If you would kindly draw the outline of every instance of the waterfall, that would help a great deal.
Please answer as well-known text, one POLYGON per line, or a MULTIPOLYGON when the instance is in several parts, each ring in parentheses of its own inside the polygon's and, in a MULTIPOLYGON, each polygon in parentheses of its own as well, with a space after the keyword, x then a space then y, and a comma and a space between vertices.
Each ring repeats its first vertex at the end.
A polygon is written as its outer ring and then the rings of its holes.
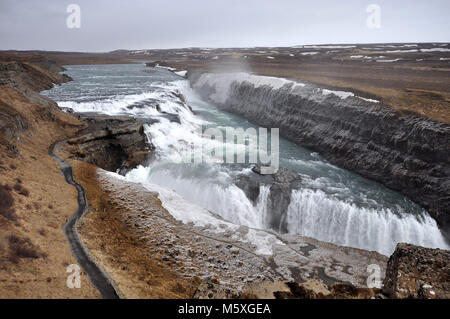
MULTIPOLYGON (((113 115, 125 114, 148 120, 144 130, 156 148, 154 161, 146 166, 139 166, 124 177, 129 181, 141 183, 146 187, 159 193, 164 206, 177 219, 204 227, 210 223, 216 232, 226 223, 229 230, 236 230, 241 225, 262 229, 267 227, 270 185, 261 184, 256 202, 249 200, 243 190, 234 184, 235 178, 241 174, 253 174, 247 165, 183 164, 181 160, 190 154, 190 146, 193 142, 208 146, 217 143, 198 135, 198 128, 204 125, 240 127, 256 127, 246 120, 251 118, 256 124, 260 120, 277 121, 289 128, 300 129, 310 136, 355 129, 353 123, 333 122, 347 126, 342 128, 326 127, 323 121, 354 112, 353 103, 363 103, 370 111, 372 103, 345 92, 319 90, 311 85, 272 77, 265 77, 241 73, 233 75, 201 75, 191 88, 188 82, 163 69, 143 74, 144 66, 135 65, 117 66, 97 66, 69 67, 76 81, 52 89, 48 94, 62 106, 81 112, 98 112, 113 115), (234 113, 243 114, 245 118, 221 111, 224 101, 231 102, 234 113), (304 101, 309 101, 302 111, 296 106, 304 101), (323 108, 330 103, 335 107, 323 108), (287 93, 296 93, 295 98, 287 93)), ((395 193, 327 162, 316 153, 282 139, 280 143, 280 161, 306 176, 301 186, 292 191, 290 203, 286 212, 289 233, 298 234, 337 244, 372 250, 389 255, 399 241, 430 247, 448 248, 435 221, 421 208, 395 193)), ((250 229, 246 239, 258 243, 258 250, 269 253, 271 244, 278 242, 267 233, 250 229)), ((377 131, 364 126, 375 139, 377 131)), ((443 144, 438 135, 434 140, 439 145, 443 144)), ((336 143, 332 137, 327 142, 336 143)))
POLYGON ((427 247, 449 249, 444 239, 434 220, 426 212, 420 217, 405 213, 400 216, 385 208, 373 209, 363 208, 328 196, 321 190, 302 189, 292 191, 291 200, 287 214, 289 232, 341 245, 377 251, 386 255, 390 255, 398 242, 406 242, 427 247))

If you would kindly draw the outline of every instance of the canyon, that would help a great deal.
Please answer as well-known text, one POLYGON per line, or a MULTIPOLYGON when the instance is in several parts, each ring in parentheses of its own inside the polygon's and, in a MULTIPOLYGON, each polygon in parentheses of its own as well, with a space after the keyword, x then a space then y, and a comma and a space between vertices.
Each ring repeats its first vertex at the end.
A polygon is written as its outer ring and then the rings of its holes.
MULTIPOLYGON (((281 199, 271 210, 280 209, 271 224, 276 231, 236 225, 206 210, 202 210, 202 218, 211 222, 202 226, 175 218, 166 201, 168 197, 177 199, 186 210, 197 209, 174 192, 159 188, 152 189, 123 177, 139 167, 153 161, 158 150, 158 136, 148 136, 144 128, 159 123, 130 116, 77 112, 63 112, 52 100, 36 93, 70 79, 56 72, 64 71, 55 63, 39 55, 12 60, 9 55, 1 65, 2 100, 1 127, 2 151, 1 156, 2 184, 9 185, 19 178, 32 195, 29 199, 18 191, 12 193, 19 222, 0 216, 3 236, 24 238, 24 243, 37 251, 33 258, 21 257, 14 263, 10 258, 14 241, 0 247, 1 258, 0 284, 2 296, 21 297, 25 288, 44 297, 99 297, 98 293, 84 274, 82 289, 75 291, 65 288, 65 265, 74 262, 61 228, 77 208, 76 191, 63 180, 57 164, 47 153, 52 143, 64 141, 56 154, 73 167, 74 179, 85 189, 89 209, 76 225, 79 235, 92 260, 107 273, 118 296, 125 298, 242 298, 246 297, 313 298, 448 298, 449 251, 399 244, 390 258, 373 251, 341 246, 286 232, 286 226, 278 228, 287 208, 283 195, 291 192, 298 177, 284 169, 264 183, 278 189, 281 199), (367 288, 368 265, 378 265, 384 281, 384 289, 367 288), (50 279, 43 282, 33 279, 33 272, 50 279), (254 238, 272 243, 263 247, 254 238), (400 272, 404 282, 397 281, 400 272), (55 189, 62 190, 57 197, 55 189)), ((279 127, 286 138, 318 152, 332 163, 349 169, 401 192, 427 209, 448 239, 450 201, 448 124, 414 114, 400 114, 386 106, 353 96, 343 99, 336 94, 314 95, 317 86, 307 82, 306 87, 289 84, 278 88, 232 79, 218 85, 216 79, 222 75, 190 71, 186 75, 193 88, 204 98, 212 101, 224 110, 240 114, 259 125, 279 127)), ((259 196, 260 185, 256 174, 241 176, 241 187, 254 202, 259 196)), ((171 117, 160 108, 156 119, 171 117)))
MULTIPOLYGON (((332 162, 383 184, 404 194, 426 208, 437 221, 446 237, 449 238, 450 224, 450 156, 450 125, 431 120, 414 114, 400 114, 388 107, 352 96, 342 98, 343 91, 330 91, 330 94, 318 93, 323 90, 313 85, 298 84, 294 81, 275 88, 269 85, 255 84, 259 79, 253 81, 244 74, 237 73, 213 74, 189 73, 188 77, 193 87, 206 99, 213 101, 225 110, 239 114, 265 127, 279 127, 281 135, 294 142, 316 151, 332 162)), ((267 82, 272 79, 266 76, 267 82)))

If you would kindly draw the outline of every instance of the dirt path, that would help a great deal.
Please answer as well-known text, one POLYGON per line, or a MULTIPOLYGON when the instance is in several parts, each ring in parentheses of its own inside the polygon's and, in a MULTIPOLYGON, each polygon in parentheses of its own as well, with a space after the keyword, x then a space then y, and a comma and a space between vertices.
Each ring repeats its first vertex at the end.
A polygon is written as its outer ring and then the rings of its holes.
POLYGON ((58 156, 54 152, 64 140, 53 144, 49 147, 49 153, 58 163, 67 183, 72 185, 77 189, 78 195, 78 209, 71 217, 64 226, 63 230, 67 238, 74 256, 82 268, 87 274, 92 284, 97 288, 104 299, 118 299, 119 297, 109 278, 95 263, 91 258, 81 241, 76 228, 77 221, 84 215, 87 210, 87 204, 86 195, 83 187, 74 181, 73 172, 72 167, 58 156))

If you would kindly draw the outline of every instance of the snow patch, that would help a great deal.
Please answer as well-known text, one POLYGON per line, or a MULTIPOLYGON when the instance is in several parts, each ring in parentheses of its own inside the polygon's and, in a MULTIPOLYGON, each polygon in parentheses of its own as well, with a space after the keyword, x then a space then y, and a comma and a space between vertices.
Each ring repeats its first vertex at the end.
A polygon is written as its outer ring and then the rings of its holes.
POLYGON ((343 49, 350 48, 354 48, 357 46, 351 45, 346 45, 342 46, 336 45, 305 45, 303 46, 294 46, 294 48, 316 48, 321 49, 319 48, 332 49, 343 49))
POLYGON ((326 89, 322 89, 322 94, 324 95, 328 95, 332 94, 337 96, 341 98, 341 99, 345 99, 351 96, 354 96, 354 93, 350 92, 342 91, 335 91, 326 89))
POLYGON ((186 77, 184 76, 188 73, 187 72, 186 70, 181 70, 183 71, 179 71, 173 72, 176 74, 182 77, 186 77))
POLYGON ((405 53, 418 52, 418 50, 416 49, 411 49, 407 50, 398 50, 384 51, 387 53, 405 53))
POLYGON ((384 60, 376 60, 376 62, 383 63, 387 63, 396 62, 401 60, 401 58, 396 58, 398 59, 384 60))
POLYGON ((158 64, 156 64, 155 67, 158 68, 166 69, 170 71, 176 71, 176 68, 165 66, 161 66, 158 64))
POLYGON ((303 52, 300 54, 305 55, 314 55, 320 53, 316 51, 312 51, 314 52, 303 52))
POLYGON ((365 98, 358 96, 357 97, 354 93, 346 91, 337 91, 325 89, 322 89, 322 94, 326 96, 332 94, 341 98, 341 99, 345 99, 349 97, 355 97, 363 100, 368 102, 375 103, 379 103, 379 101, 378 100, 365 98))
POLYGON ((420 49, 421 52, 450 52, 450 49, 446 48, 433 48, 429 49, 420 49))

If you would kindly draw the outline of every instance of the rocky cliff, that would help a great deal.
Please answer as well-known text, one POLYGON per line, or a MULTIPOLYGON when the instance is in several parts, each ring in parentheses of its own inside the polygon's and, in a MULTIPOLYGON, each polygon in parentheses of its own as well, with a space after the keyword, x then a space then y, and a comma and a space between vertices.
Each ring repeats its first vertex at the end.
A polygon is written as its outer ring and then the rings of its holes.
POLYGON ((402 193, 428 210, 437 221, 448 239, 450 234, 450 125, 438 122, 413 114, 401 113, 370 100, 357 97, 353 93, 324 90, 312 84, 278 80, 265 77, 254 77, 251 81, 245 80, 248 76, 190 73, 188 77, 194 89, 204 98, 215 103, 225 110, 239 114, 262 126, 280 128, 280 134, 287 139, 316 151, 335 164, 358 173, 365 177, 372 179, 402 193), (271 86, 270 81, 276 83, 271 86))
POLYGON ((40 91, 52 88, 54 84, 63 83, 72 80, 68 75, 58 73, 64 70, 63 68, 49 61, 44 58, 37 64, 27 61, 11 61, 0 56, 0 85, 6 85, 23 90, 28 89, 35 91, 40 91))
POLYGON ((124 173, 150 159, 152 152, 153 146, 144 132, 143 123, 135 118, 127 116, 112 116, 88 113, 77 114, 78 118, 87 124, 87 128, 81 131, 74 137, 68 140, 68 148, 74 157, 95 165, 109 171, 124 173))

